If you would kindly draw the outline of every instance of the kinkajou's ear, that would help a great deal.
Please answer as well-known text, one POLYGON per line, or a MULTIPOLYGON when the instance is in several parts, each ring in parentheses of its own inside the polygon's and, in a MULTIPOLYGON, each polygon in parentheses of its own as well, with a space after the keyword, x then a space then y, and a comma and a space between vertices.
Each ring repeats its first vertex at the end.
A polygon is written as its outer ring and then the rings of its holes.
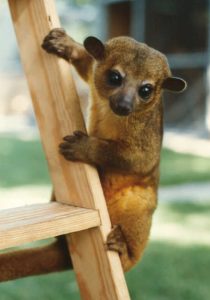
POLYGON ((187 88, 187 84, 186 81, 181 78, 175 77, 169 77, 167 78, 163 81, 162 88, 173 92, 182 92, 187 88))
POLYGON ((84 46, 87 51, 91 56, 97 60, 101 60, 105 58, 105 47, 103 43, 98 39, 96 37, 90 36, 91 37, 87 37, 84 42, 84 46))

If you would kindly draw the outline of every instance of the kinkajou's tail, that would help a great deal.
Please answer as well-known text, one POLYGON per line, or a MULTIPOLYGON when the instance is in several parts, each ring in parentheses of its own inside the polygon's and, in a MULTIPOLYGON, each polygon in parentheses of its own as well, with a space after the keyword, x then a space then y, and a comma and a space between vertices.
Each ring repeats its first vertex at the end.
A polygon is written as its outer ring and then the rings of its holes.
POLYGON ((34 275, 48 274, 49 273, 67 270, 72 268, 72 265, 70 257, 68 253, 67 245, 64 237, 59 237, 56 241, 52 243, 45 246, 28 249, 18 250, 0 254, 0 282, 11 280, 34 275))

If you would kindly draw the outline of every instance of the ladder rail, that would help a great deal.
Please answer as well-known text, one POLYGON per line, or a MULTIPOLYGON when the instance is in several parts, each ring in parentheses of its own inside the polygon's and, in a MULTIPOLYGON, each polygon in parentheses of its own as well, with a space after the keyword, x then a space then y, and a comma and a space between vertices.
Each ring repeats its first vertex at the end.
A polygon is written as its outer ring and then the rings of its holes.
POLYGON ((110 231, 111 225, 102 189, 99 178, 95 169, 85 164, 67 162, 58 154, 57 147, 64 135, 69 134, 76 129, 81 130, 85 130, 85 128, 80 109, 78 98, 73 81, 69 73, 69 67, 67 63, 55 57, 44 52, 40 46, 45 35, 54 27, 60 27, 59 21, 56 12, 54 0, 9 0, 9 5, 18 42, 22 61, 31 94, 35 112, 40 131, 41 138, 45 151, 56 198, 63 203, 71 205, 100 210, 101 226, 84 231, 73 233, 67 235, 68 244, 82 299, 121 300, 125 300, 129 299, 129 295, 119 257, 117 253, 112 251, 107 251, 104 246, 107 235, 110 231))

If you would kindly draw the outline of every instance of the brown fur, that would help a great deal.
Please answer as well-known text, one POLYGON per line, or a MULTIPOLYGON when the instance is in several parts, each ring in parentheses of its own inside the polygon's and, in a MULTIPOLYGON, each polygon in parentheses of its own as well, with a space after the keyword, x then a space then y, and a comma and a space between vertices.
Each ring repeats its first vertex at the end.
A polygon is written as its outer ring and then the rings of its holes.
MULTIPOLYGON (((73 135, 65 137, 63 142, 60 146, 60 152, 67 160, 82 161, 97 166, 106 200, 113 228, 107 238, 107 249, 119 252, 124 270, 128 270, 136 264, 142 256, 149 237, 153 213, 157 205, 157 191, 159 180, 159 167, 163 128, 162 88, 178 92, 184 90, 187 85, 182 79, 171 77, 171 73, 165 56, 156 50, 151 48, 128 37, 120 37, 112 39, 105 44, 93 37, 87 38, 84 43, 85 48, 66 35, 63 29, 58 28, 51 31, 45 38, 42 46, 47 52, 55 54, 72 63, 80 75, 89 85, 91 94, 88 114, 88 135, 77 131, 73 135), (120 85, 114 86, 108 82, 109 71, 116 70, 123 80, 120 85), (139 88, 148 83, 153 89, 148 101, 139 96, 139 88), (122 112, 121 104, 128 105, 128 110, 122 112)), ((35 254, 43 258, 44 252, 27 250, 27 262, 32 261, 35 254)), ((62 248, 54 247, 51 253, 56 257, 62 248)), ((13 266, 14 272, 22 267, 16 262, 13 266)), ((25 251, 15 255, 24 260, 25 251)), ((33 274, 33 262, 32 267, 25 274, 33 274)), ((36 269, 36 274, 44 272, 41 265, 38 273, 36 269)))
POLYGON ((30 247, 29 249, 17 250, 4 253, 0 254, 0 282, 17 279, 23 277, 35 275, 38 275, 66 270, 72 267, 67 248, 65 238, 60 238, 54 242, 45 246, 38 247, 31 249, 30 247))
MULTIPOLYGON (((157 204, 157 190, 159 179, 159 166, 162 137, 162 120, 163 116, 161 96, 163 84, 171 75, 166 58, 163 54, 145 45, 127 37, 120 37, 112 39, 105 44, 92 37, 87 39, 84 43, 86 49, 81 56, 77 53, 81 50, 74 41, 70 40, 67 46, 71 48, 78 60, 89 62, 89 68, 85 70, 85 75, 72 56, 68 57, 81 75, 89 84, 91 93, 89 109, 88 126, 88 136, 78 131, 72 136, 64 138, 65 142, 60 145, 60 151, 66 159, 86 162, 97 166, 111 219, 112 224, 116 225, 107 240, 108 249, 118 251, 125 271, 129 270, 141 257, 149 236, 153 212, 157 204), (149 101, 141 101, 137 89, 146 82, 153 86, 153 91, 149 101), (107 77, 110 70, 116 70, 123 76, 123 82, 118 86, 113 86, 107 83, 107 77), (132 100, 132 112, 125 117, 118 114, 117 102, 132 100), (91 54, 93 60, 89 59, 91 54)), ((50 38, 51 32, 44 42, 44 47, 48 52, 48 45, 54 46, 54 54, 58 49, 50 38)), ((180 83, 180 79, 172 79, 171 81, 180 83)), ((55 28, 54 33, 60 30, 55 28)))

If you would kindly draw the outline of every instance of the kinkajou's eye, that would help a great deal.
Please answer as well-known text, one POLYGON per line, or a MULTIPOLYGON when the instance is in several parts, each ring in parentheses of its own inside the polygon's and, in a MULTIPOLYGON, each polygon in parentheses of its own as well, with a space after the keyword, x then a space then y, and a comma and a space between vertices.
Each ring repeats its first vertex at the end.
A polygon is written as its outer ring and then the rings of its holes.
POLYGON ((152 85, 148 83, 149 84, 145 84, 140 87, 138 93, 139 95, 142 99, 143 100, 146 102, 150 97, 154 89, 152 85))
POLYGON ((107 81, 110 86, 117 87, 121 86, 123 79, 121 75, 118 71, 112 70, 111 69, 108 73, 107 77, 107 81))

